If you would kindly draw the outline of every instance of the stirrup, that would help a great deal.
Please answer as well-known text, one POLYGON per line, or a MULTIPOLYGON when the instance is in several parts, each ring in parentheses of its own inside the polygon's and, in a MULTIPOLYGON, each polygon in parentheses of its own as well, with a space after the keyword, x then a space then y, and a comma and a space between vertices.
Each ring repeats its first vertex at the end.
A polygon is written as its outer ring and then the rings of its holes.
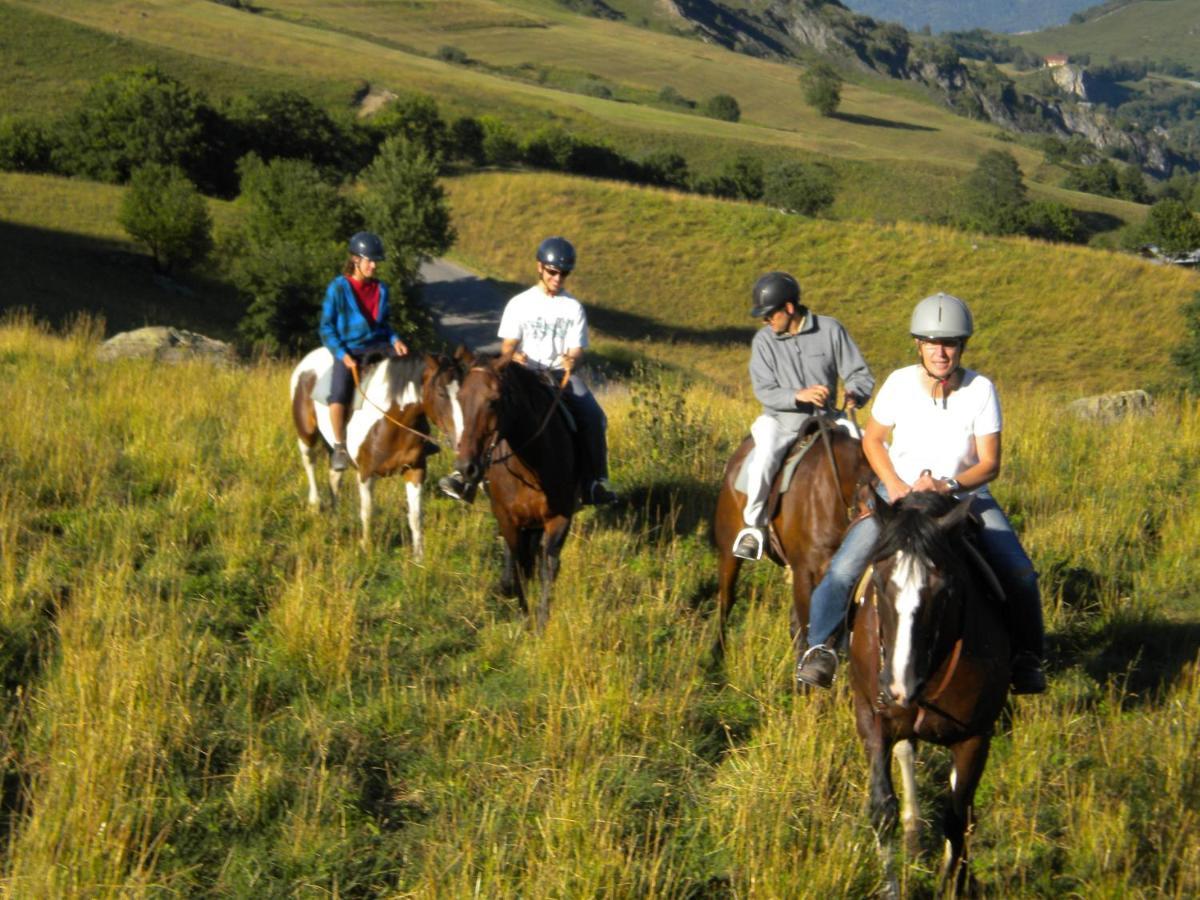
POLYGON ((735 538, 732 549, 733 555, 739 558, 750 560, 761 560, 764 544, 764 538, 763 529, 755 526, 750 526, 742 529, 735 538), (753 547, 750 546, 750 541, 753 541, 753 547))

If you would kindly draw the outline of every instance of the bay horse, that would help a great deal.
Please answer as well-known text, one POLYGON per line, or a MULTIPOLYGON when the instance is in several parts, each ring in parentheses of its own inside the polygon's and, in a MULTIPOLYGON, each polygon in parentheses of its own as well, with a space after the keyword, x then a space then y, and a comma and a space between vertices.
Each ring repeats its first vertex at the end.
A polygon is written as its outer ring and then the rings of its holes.
POLYGON ((872 555, 874 562, 862 580, 850 641, 850 673, 857 727, 870 765, 869 811, 883 857, 887 888, 893 895, 899 890, 891 866, 891 839, 897 823, 898 803, 891 776, 891 756, 899 761, 904 795, 903 820, 908 850, 916 852, 919 820, 914 759, 917 739, 948 747, 952 756, 951 799, 944 817, 945 854, 941 874, 943 888, 962 894, 969 885, 967 840, 974 826, 974 795, 986 765, 993 727, 1005 704, 1010 680, 1010 645, 999 607, 999 587, 968 538, 970 497, 960 501, 936 492, 910 493, 894 506, 880 500, 874 510, 881 528, 872 555))
POLYGON ((504 564, 501 585, 503 595, 516 598, 523 613, 530 614, 524 585, 533 578, 536 566, 541 581, 541 596, 534 623, 540 632, 548 620, 551 589, 559 571, 559 556, 566 540, 579 499, 579 472, 572 432, 561 410, 560 394, 537 373, 509 359, 481 355, 471 358, 458 395, 463 410, 463 424, 457 447, 455 466, 472 484, 483 478, 490 504, 504 542, 504 564))
MULTIPOLYGON (((786 490, 779 492, 779 472, 767 503, 770 525, 778 539, 778 545, 768 539, 763 555, 790 570, 792 582, 791 638, 798 663, 803 655, 811 592, 824 572, 861 503, 861 490, 873 477, 859 441, 843 429, 815 416, 802 431, 800 441, 810 438, 813 442, 796 466, 786 490)), ((713 533, 718 553, 718 596, 719 632, 711 653, 717 661, 723 657, 727 619, 736 599, 736 584, 743 560, 733 555, 732 544, 742 527, 746 495, 736 488, 737 475, 753 446, 753 439, 747 436, 725 466, 713 523, 713 533)))
MULTIPOLYGON (((424 548, 422 525, 421 488, 426 476, 426 458, 439 449, 429 438, 431 420, 455 442, 461 429, 462 417, 457 397, 462 371, 457 361, 443 354, 411 354, 404 357, 392 357, 364 366, 353 412, 346 426, 346 445, 357 470, 363 550, 369 548, 375 479, 399 473, 404 477, 413 556, 418 562, 423 558, 424 548)), ((317 510, 322 504, 315 468, 318 448, 323 445, 329 451, 334 443, 327 401, 333 362, 332 353, 323 347, 309 353, 293 370, 290 381, 292 411, 300 453, 309 484, 308 505, 317 510)), ((330 505, 335 505, 342 473, 329 469, 330 505)))

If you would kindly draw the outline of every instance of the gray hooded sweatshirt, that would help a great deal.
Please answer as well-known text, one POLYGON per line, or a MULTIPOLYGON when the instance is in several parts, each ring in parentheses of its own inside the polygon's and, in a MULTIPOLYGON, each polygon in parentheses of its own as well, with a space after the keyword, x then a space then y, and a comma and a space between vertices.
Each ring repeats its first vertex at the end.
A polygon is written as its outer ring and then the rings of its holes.
POLYGON ((875 382, 861 353, 842 325, 835 319, 809 312, 797 334, 776 334, 768 325, 761 328, 753 338, 749 368, 754 394, 764 407, 764 414, 775 418, 784 429, 797 432, 809 418, 819 411, 813 404, 795 402, 796 390, 820 384, 827 385, 832 399, 835 395, 839 376, 847 391, 856 394, 863 403, 871 396, 875 382))

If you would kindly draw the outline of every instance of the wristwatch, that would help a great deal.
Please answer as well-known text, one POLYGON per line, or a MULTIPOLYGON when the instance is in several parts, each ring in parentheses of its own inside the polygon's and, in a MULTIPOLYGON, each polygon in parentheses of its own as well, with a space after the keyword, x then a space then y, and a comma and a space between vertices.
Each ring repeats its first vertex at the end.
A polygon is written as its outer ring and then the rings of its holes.
POLYGON ((950 493, 957 493, 962 490, 962 486, 956 478, 951 477, 951 478, 942 479, 947 486, 950 493))

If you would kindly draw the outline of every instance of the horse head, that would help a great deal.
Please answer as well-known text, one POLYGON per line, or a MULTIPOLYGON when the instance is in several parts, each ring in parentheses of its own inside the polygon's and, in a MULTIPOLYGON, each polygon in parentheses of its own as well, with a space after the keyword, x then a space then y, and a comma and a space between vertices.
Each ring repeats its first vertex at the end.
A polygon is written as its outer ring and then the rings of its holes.
POLYGON ((455 468, 471 481, 479 480, 489 463, 485 458, 494 446, 498 436, 502 392, 501 373, 508 361, 481 355, 473 358, 458 391, 458 401, 461 412, 461 426, 456 444, 455 468))
POLYGON ((421 383, 421 401, 425 415, 445 434, 451 437, 451 446, 456 446, 462 430, 463 415, 458 396, 463 377, 463 370, 457 359, 443 354, 425 354, 425 362, 421 383))
POLYGON ((914 704, 948 650, 947 636, 955 635, 967 578, 962 545, 971 499, 959 500, 933 492, 911 493, 896 504, 877 503, 875 514, 882 524, 873 555, 875 561, 872 585, 876 601, 880 658, 879 697, 882 704, 904 708, 914 704))

